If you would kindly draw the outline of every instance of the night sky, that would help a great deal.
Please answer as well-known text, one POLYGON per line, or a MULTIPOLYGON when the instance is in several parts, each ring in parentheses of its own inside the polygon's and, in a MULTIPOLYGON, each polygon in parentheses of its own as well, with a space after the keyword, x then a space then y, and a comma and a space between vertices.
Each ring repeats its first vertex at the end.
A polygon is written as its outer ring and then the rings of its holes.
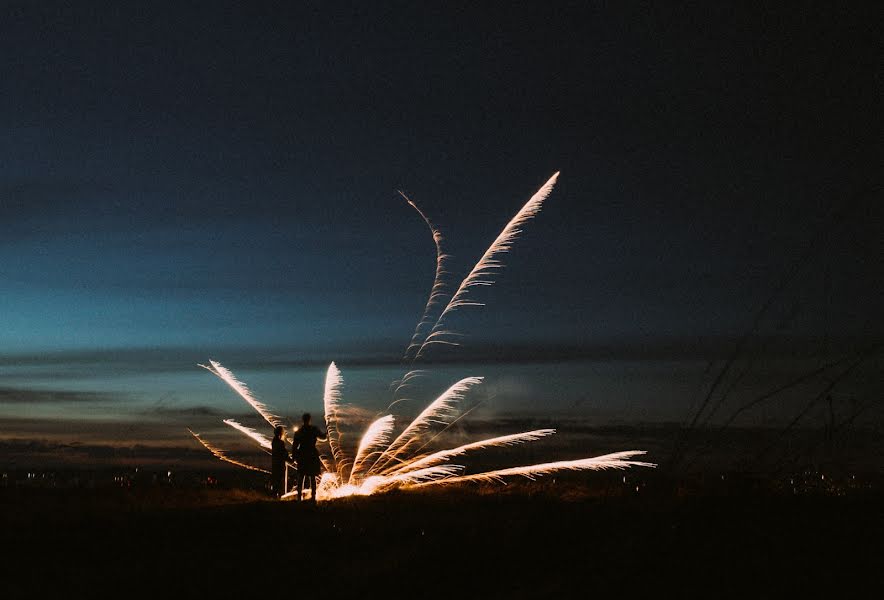
MULTIPOLYGON (((494 410, 683 421, 703 388, 708 361, 725 357, 771 297, 751 344, 788 376, 796 353, 813 363, 865 348, 884 337, 882 278, 882 57, 880 8, 655 7, 626 3, 457 8, 409 3, 281 4, 97 3, 7 2, 0 11, 0 439, 86 439, 103 443, 188 443, 181 422, 205 423, 244 407, 195 363, 220 359, 290 417, 305 408, 318 410, 325 361, 338 360, 358 402, 385 393, 432 284, 435 253, 428 230, 396 192, 405 191, 445 233, 455 275, 464 275, 512 215, 557 170, 560 183, 514 249, 496 286, 479 294, 488 307, 457 316, 471 370, 488 375, 494 410)), ((880 357, 858 371, 851 393, 880 390, 880 357)), ((762 371, 746 379, 764 387, 774 375, 762 371)))

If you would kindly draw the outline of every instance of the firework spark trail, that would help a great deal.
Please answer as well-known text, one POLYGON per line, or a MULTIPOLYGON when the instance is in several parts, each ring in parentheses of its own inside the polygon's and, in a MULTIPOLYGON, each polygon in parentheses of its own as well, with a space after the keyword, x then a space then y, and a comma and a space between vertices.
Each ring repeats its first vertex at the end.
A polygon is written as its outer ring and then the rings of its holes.
POLYGON ((527 466, 516 467, 468 475, 457 476, 414 484, 409 487, 420 487, 432 485, 469 482, 503 482, 505 477, 520 476, 533 480, 537 477, 560 471, 579 471, 590 470, 594 471, 610 469, 622 469, 632 467, 657 467, 654 463, 629 460, 635 456, 646 454, 646 451, 624 451, 592 458, 568 461, 560 461, 527 466))
POLYGON ((386 477, 381 477, 392 484, 414 484, 434 481, 452 477, 463 471, 465 467, 461 465, 439 465, 386 477))
POLYGON ((382 452, 389 445, 394 425, 394 417, 390 414, 376 420, 369 426, 360 443, 354 459, 348 483, 352 485, 355 479, 359 479, 363 477, 367 461, 374 455, 382 452))
POLYGON ((423 469, 416 471, 395 476, 371 476, 367 478, 358 485, 349 484, 327 490, 329 495, 321 497, 318 491, 317 496, 321 498, 338 498, 356 495, 370 495, 401 486, 432 481, 444 478, 452 477, 463 471, 464 467, 460 465, 443 465, 423 469))
POLYGON ((323 472, 329 473, 336 472, 336 470, 332 468, 328 461, 326 456, 320 454, 320 461, 323 468, 323 472))
MULTIPOLYGON (((478 403, 466 410, 456 418, 452 420, 445 426, 418 448, 411 452, 412 457, 417 457, 420 452, 429 446, 438 438, 444 434, 453 426, 461 420, 465 418, 475 410, 481 406, 481 402, 478 403)), ((415 459, 414 458, 404 461, 399 461, 403 464, 415 459)), ((389 471, 392 467, 388 467, 385 471, 389 471)))
POLYGON ((436 247, 436 270, 432 288, 422 316, 416 327, 410 343, 404 354, 404 360, 409 360, 413 358, 413 354, 420 347, 427 335, 428 331, 436 321, 435 315, 436 307, 442 304, 444 298, 449 295, 446 290, 445 276, 447 272, 445 266, 446 261, 449 257, 444 251, 442 246, 443 238, 442 234, 433 224, 421 209, 402 192, 398 192, 414 210, 419 214, 430 230, 436 247))
POLYGON ((187 428, 188 430, 194 438, 218 459, 243 468, 263 473, 270 474, 270 472, 264 469, 259 468, 227 457, 224 451, 214 446, 202 438, 200 435, 189 428, 187 428))
POLYGON ((481 383, 483 379, 482 377, 467 377, 454 384, 418 415, 381 455, 368 472, 374 473, 380 470, 407 450, 418 440, 420 435, 431 425, 435 423, 447 424, 451 419, 456 417, 458 405, 464 398, 467 391, 472 387, 481 383))
POLYGON ((198 365, 212 373, 221 379, 226 383, 264 418, 274 428, 283 424, 281 418, 271 413, 266 405, 255 398, 248 386, 236 378, 231 372, 216 361, 210 360, 208 366, 200 364, 198 365))
POLYGON ((399 379, 392 381, 389 387, 394 396, 402 387, 407 387, 409 380, 419 376, 427 372, 426 370, 418 369, 412 369, 406 373, 399 379))
POLYGON ((400 380, 394 382, 395 388, 392 393, 393 401, 387 406, 386 411, 390 411, 395 405, 408 400, 407 398, 397 398, 397 395, 401 389, 409 386, 411 380, 426 374, 426 370, 418 369, 409 370, 400 380))
POLYGON ((335 468, 339 480, 344 481, 343 474, 348 462, 345 454, 341 447, 340 442, 341 435, 339 427, 339 420, 341 404, 341 391, 343 380, 341 373, 333 361, 328 368, 326 376, 324 396, 324 407, 328 442, 330 447, 335 468))
POLYGON ((532 431, 496 437, 470 443, 451 449, 439 451, 414 461, 408 462, 390 471, 390 475, 410 472, 414 470, 433 466, 446 461, 453 457, 459 456, 473 450, 484 449, 495 447, 506 447, 534 441, 555 434, 556 429, 540 429, 532 431))
MULTIPOLYGON (((543 429, 491 438, 424 455, 420 453, 452 426, 476 407, 461 412, 460 405, 469 389, 483 381, 482 377, 468 377, 454 384, 417 416, 391 443, 394 416, 388 414, 375 420, 365 432, 351 466, 341 446, 341 419, 343 415, 341 400, 342 376, 335 363, 331 363, 326 375, 324 403, 331 461, 320 455, 324 471, 316 491, 317 500, 372 494, 400 487, 415 487, 466 482, 504 482, 506 477, 519 476, 531 479, 554 472, 654 467, 653 463, 631 460, 645 451, 623 451, 593 458, 537 464, 463 475, 465 466, 448 463, 449 459, 476 450, 514 445, 534 441, 555 433, 554 429, 543 429), (432 426, 434 435, 424 435, 432 426), (349 465, 349 478, 343 478, 349 465)), ((469 297, 472 288, 493 285, 496 272, 503 267, 502 256, 509 251, 522 232, 521 228, 537 214, 556 183, 557 172, 534 195, 510 221, 453 294, 448 293, 444 282, 446 258, 442 246, 443 237, 421 210, 402 193, 403 198, 418 212, 432 232, 437 252, 436 274, 429 298, 404 357, 414 362, 430 344, 460 345, 451 337, 462 335, 445 329, 445 316, 461 307, 483 305, 469 297), (448 295, 449 300, 439 313, 438 308, 448 295)), ((282 423, 232 373, 215 361, 210 361, 210 366, 200 365, 226 382, 273 426, 282 423)), ((189 430, 200 443, 219 459, 250 470, 269 473, 262 469, 228 458, 225 453, 189 430)), ((229 418, 225 423, 248 436, 266 449, 270 444, 266 436, 229 418)), ((392 385, 393 401, 388 409, 401 401, 396 395, 423 371, 413 369, 392 385)), ((282 497, 293 497, 295 491, 282 497)))
POLYGON ((432 329, 418 349, 414 357, 417 361, 429 344, 438 344, 457 345, 457 344, 440 338, 448 336, 452 333, 444 329, 444 319, 452 311, 463 306, 481 306, 481 303, 469 299, 469 292, 475 287, 493 285, 495 272, 503 267, 501 255, 507 253, 522 232, 521 227, 539 213, 543 203, 550 194, 560 173, 556 172, 528 201, 510 221, 461 283, 437 319, 432 329))
POLYGON ((272 449, 272 444, 270 439, 252 428, 239 423, 233 419, 224 419, 223 422, 229 426, 239 431, 254 440, 263 448, 270 450, 272 449))

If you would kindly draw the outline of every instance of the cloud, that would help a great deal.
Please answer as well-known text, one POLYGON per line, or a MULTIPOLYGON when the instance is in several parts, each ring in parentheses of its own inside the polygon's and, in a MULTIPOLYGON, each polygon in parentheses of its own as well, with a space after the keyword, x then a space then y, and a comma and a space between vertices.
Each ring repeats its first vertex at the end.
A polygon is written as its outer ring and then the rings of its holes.
POLYGON ((146 416, 153 416, 173 418, 186 417, 219 417, 223 415, 227 419, 227 413, 223 413, 211 407, 205 406, 180 407, 176 408, 163 406, 155 406, 142 411, 142 414, 146 416))
POLYGON ((62 443, 46 440, 9 439, 0 441, 0 459, 6 468, 19 466, 38 467, 73 467, 80 468, 98 466, 124 465, 143 466, 157 465, 172 466, 186 466, 202 468, 218 468, 218 461, 197 446, 185 445, 172 446, 120 445, 93 443, 62 443))
MULTIPOLYGON (((401 343, 379 338, 373 342, 360 341, 325 347, 308 346, 196 346, 140 347, 76 350, 36 353, 0 353, 0 369, 40 369, 40 379, 68 379, 94 377, 98 373, 133 374, 198 373, 196 364, 215 358, 236 371, 272 370, 284 368, 325 368, 332 359, 345 369, 360 366, 401 366, 401 343)), ((729 357, 737 342, 736 338, 707 336, 703 338, 685 338, 623 339, 611 342, 575 343, 515 343, 491 345, 476 343, 458 348, 456 352, 440 352, 432 357, 433 364, 531 364, 578 360, 640 360, 717 359, 729 357)), ((755 336, 757 354, 772 357, 812 356, 823 346, 822 339, 809 336, 767 337, 755 336)), ((882 342, 884 333, 871 331, 864 336, 830 336, 827 340, 829 353, 850 353, 882 342)))
POLYGON ((118 398, 120 396, 103 393, 88 391, 23 389, 16 388, 0 387, 0 404, 26 404, 49 403, 74 403, 107 402, 118 398))
POLYGON ((192 441, 186 427, 209 434, 227 447, 243 446, 251 449, 252 443, 223 423, 222 418, 232 418, 257 427, 270 427, 256 419, 254 413, 225 413, 221 415, 207 415, 202 407, 195 407, 195 411, 189 408, 152 411, 148 417, 148 411, 114 416, 110 415, 97 419, 75 417, 71 418, 0 416, 0 440, 17 439, 41 440, 62 443, 82 442, 127 447, 138 444, 153 446, 163 446, 178 445, 192 441))

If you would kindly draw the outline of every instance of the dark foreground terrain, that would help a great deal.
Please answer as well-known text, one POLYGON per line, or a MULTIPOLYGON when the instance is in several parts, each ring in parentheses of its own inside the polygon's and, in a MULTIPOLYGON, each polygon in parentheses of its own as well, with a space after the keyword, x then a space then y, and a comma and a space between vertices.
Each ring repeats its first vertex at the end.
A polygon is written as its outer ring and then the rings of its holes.
POLYGON ((531 492, 512 486, 499 491, 403 493, 309 506, 266 501, 254 492, 182 490, 0 490, 2 537, 1 598, 74 597, 234 597, 392 597, 511 597, 515 598, 668 597, 884 597, 884 504, 879 493, 871 491, 842 495, 718 489, 705 494, 664 491, 577 493, 565 483, 531 492))

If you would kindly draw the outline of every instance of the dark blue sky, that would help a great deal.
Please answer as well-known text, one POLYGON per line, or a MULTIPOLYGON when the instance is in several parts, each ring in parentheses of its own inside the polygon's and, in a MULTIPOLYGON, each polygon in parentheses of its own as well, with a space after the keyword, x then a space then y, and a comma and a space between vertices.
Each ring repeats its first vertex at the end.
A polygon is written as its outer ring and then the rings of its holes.
POLYGON ((703 358, 709 349, 727 348, 746 328, 792 263, 811 250, 763 323, 762 333, 789 338, 798 347, 823 338, 863 344, 882 335, 881 108, 880 16, 871 8, 655 8, 634 4, 426 8, 407 3, 352 6, 148 3, 139 5, 45 3, 5 3, 0 24, 0 353, 6 366, 6 389, 43 388, 55 365, 91 356, 93 375, 102 378, 100 354, 160 349, 186 360, 254 350, 308 362, 342 355, 356 362, 393 358, 408 340, 433 277, 433 245, 423 224, 395 192, 405 190, 446 233, 457 273, 465 273, 515 211, 556 170, 561 182, 510 258, 499 284, 484 295, 490 306, 459 323, 480 357, 614 355, 703 358))

